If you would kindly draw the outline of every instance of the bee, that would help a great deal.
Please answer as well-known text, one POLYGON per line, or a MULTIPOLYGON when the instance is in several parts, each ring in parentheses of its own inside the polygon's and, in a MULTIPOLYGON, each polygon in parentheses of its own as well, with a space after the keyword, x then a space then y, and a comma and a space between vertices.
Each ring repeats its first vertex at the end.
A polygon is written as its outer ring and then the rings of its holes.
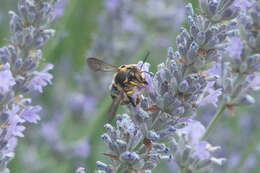
POLYGON ((140 103, 140 96, 143 94, 144 90, 148 83, 145 79, 144 71, 142 71, 142 67, 144 63, 149 55, 149 53, 148 52, 143 63, 140 67, 135 64, 123 65, 122 65, 118 67, 108 64, 101 60, 97 58, 93 57, 87 58, 87 62, 90 69, 94 71, 109 72, 113 72, 115 73, 112 81, 110 87, 110 91, 113 102, 110 107, 107 114, 107 122, 111 122, 114 117, 119 105, 126 105, 130 104, 135 107, 140 103))

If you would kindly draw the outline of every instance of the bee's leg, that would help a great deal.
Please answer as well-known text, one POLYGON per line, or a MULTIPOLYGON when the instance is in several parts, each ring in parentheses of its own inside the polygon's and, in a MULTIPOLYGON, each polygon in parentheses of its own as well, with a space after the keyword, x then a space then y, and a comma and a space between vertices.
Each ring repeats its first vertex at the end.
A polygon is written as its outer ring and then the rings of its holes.
POLYGON ((126 93, 129 97, 129 95, 132 95, 137 91, 133 90, 129 90, 131 91, 127 91, 126 93))
POLYGON ((140 102, 140 95, 137 95, 136 100, 136 104, 137 106, 140 102))
POLYGON ((134 101, 132 97, 128 96, 128 98, 133 107, 136 107, 137 105, 134 101))
POLYGON ((143 78, 138 74, 137 73, 136 78, 138 83, 143 83, 143 78))
POLYGON ((133 81, 130 81, 128 82, 134 86, 139 86, 139 84, 138 83, 133 81))
POLYGON ((127 76, 123 82, 125 84, 126 82, 127 84, 129 80, 127 76))

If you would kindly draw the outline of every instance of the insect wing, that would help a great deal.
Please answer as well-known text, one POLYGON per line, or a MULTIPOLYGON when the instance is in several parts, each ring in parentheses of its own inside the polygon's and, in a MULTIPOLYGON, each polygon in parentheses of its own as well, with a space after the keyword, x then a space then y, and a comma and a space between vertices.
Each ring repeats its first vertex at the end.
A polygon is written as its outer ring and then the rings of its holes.
POLYGON ((113 98, 113 102, 110 107, 107 114, 107 122, 110 123, 113 119, 115 115, 118 108, 120 102, 123 97, 123 91, 121 91, 121 92, 114 100, 113 98))
POLYGON ((90 58, 88 58, 87 61, 89 67, 94 71, 110 72, 117 72, 118 70, 118 68, 114 66, 110 65, 99 59, 92 57, 90 58))

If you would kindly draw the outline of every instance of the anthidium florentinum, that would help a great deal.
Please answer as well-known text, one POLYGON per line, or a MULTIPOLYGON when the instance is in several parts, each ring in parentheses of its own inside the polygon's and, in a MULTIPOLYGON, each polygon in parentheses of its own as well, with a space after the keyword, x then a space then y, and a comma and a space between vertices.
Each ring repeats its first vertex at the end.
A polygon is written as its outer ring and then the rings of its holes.
MULTIPOLYGON (((93 57, 87 59, 88 66, 93 70, 95 71, 108 72, 115 72, 112 82, 110 86, 111 96, 113 100, 113 102, 109 109, 108 113, 107 114, 107 122, 110 122, 113 118, 117 110, 119 104, 121 105, 125 105, 130 104, 135 107, 139 104, 140 100, 140 97, 144 91, 145 88, 148 83, 147 82, 144 77, 144 71, 142 71, 142 66, 140 67, 135 64, 126 65, 122 65, 118 67, 113 66, 109 64, 108 64, 101 60, 93 57)), ((146 57, 145 60, 148 56, 148 53, 146 57)))

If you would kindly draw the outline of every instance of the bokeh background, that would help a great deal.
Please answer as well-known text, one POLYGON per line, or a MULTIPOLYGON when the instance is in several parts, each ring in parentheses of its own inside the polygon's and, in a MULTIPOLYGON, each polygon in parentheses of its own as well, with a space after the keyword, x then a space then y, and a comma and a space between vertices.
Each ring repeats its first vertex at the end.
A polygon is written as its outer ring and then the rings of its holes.
MULTIPOLYGON (((28 124, 24 138, 19 139, 15 158, 8 165, 12 173, 72 173, 79 165, 87 168, 88 172, 94 172, 96 160, 108 160, 102 153, 106 151, 107 147, 99 137, 104 132, 105 114, 111 103, 108 88, 113 74, 94 73, 88 70, 85 57, 94 56, 100 57, 110 64, 119 65, 127 63, 136 63, 144 58, 146 52, 150 52, 149 62, 151 71, 155 71, 157 65, 167 57, 167 47, 172 46, 175 50, 175 39, 181 26, 186 27, 184 9, 184 3, 191 2, 196 9, 199 3, 195 0, 145 0, 141 1, 135 0, 60 0, 59 4, 55 9, 56 17, 52 27, 56 29, 56 36, 45 46, 43 54, 44 62, 52 62, 56 66, 52 72, 54 78, 52 84, 45 89, 42 95, 33 96, 34 102, 42 105, 41 120, 37 125, 28 124)), ((227 110, 218 126, 211 135, 210 142, 215 145, 220 145, 223 149, 216 154, 229 160, 222 168, 216 168, 216 172, 237 173, 260 173, 260 128, 258 124, 260 120, 260 95, 256 93, 258 99, 254 106, 237 108, 233 116, 227 110)), ((0 0, 0 46, 6 45, 9 35, 9 21, 8 10, 17 10, 17 0, 0 0)), ((205 110, 200 110, 196 118, 200 120, 205 125, 209 122, 216 108, 210 107, 205 110)), ((162 163, 154 172, 178 173, 174 163, 162 163)), ((125 112, 124 107, 120 107, 119 112, 125 112)))

